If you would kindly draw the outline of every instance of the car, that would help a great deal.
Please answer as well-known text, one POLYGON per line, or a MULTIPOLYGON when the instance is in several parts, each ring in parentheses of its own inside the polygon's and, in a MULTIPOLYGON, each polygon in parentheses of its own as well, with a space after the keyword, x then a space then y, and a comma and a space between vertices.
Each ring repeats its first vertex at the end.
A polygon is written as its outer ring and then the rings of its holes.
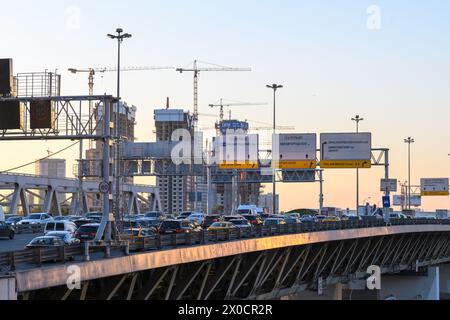
POLYGON ((62 239, 66 245, 75 245, 80 243, 80 240, 74 237, 72 233, 67 231, 52 231, 46 234, 47 237, 58 237, 62 239))
POLYGON ((284 219, 287 225, 288 224, 300 224, 301 222, 302 221, 298 218, 297 217, 288 215, 284 219))
POLYGON ((166 220, 161 223, 161 224, 159 228, 159 234, 165 235, 166 234, 184 233, 188 233, 201 232, 202 228, 198 226, 187 220, 166 220))
POLYGON ((272 217, 272 214, 268 213, 263 213, 258 215, 263 219, 264 220, 265 220, 272 217))
POLYGON ((339 217, 335 216, 328 216, 321 220, 322 223, 327 223, 338 222, 342 220, 339 217))
POLYGON ((29 249, 40 248, 61 247, 65 246, 65 244, 63 240, 58 236, 43 236, 35 238, 24 248, 29 249))
POLYGON ((143 228, 131 228, 124 230, 124 231, 121 235, 121 240, 123 240, 127 241, 131 244, 133 244, 138 243, 141 239, 146 238, 153 238, 153 240, 156 236, 156 234, 154 230, 143 228))
POLYGON ((250 228, 252 227, 252 224, 246 219, 235 219, 235 220, 228 221, 236 226, 236 227, 241 229, 250 228))
POLYGON ((316 214, 315 219, 317 222, 321 222, 329 216, 321 215, 317 215, 316 214))
POLYGON ((272 226, 285 225, 286 223, 287 222, 283 219, 277 218, 269 218, 264 221, 264 226, 272 226))
POLYGON ((201 223, 202 225, 205 218, 205 215, 201 213, 193 213, 195 214, 191 214, 187 219, 192 222, 194 222, 194 221, 201 225, 201 223))
POLYGON ((239 215, 246 215, 248 214, 253 215, 257 215, 257 207, 254 205, 240 205, 236 211, 236 214, 239 215))
POLYGON ((212 225, 213 223, 222 221, 222 216, 220 215, 215 214, 213 215, 206 215, 203 221, 202 226, 202 227, 206 229, 212 225))
POLYGON ((91 219, 92 216, 96 217, 100 216, 100 217, 104 214, 100 211, 96 211, 92 212, 88 212, 84 214, 84 217, 88 219, 91 219))
POLYGON ((239 215, 225 215, 227 216, 223 216, 223 220, 226 222, 228 222, 232 220, 241 219, 243 219, 243 216, 239 215))
POLYGON ((316 221, 316 220, 313 216, 309 215, 305 215, 300 218, 300 219, 302 223, 311 223, 316 221))
POLYGON ((51 216, 47 213, 33 213, 23 219, 16 224, 19 225, 30 225, 45 224, 48 222, 54 221, 53 217, 51 216))
POLYGON ((5 222, 7 225, 14 226, 23 219, 22 217, 18 216, 13 216, 6 218, 5 222))
POLYGON ((360 216, 350 215, 349 216, 345 216, 345 218, 343 216, 343 219, 345 219, 348 221, 361 221, 364 219, 360 216))
POLYGON ((10 225, 9 226, 6 222, 0 221, 0 238, 9 238, 10 240, 14 239, 15 233, 15 232, 14 228, 10 225))
POLYGON ((55 231, 67 231, 71 233, 72 234, 74 234, 77 229, 77 227, 75 223, 70 221, 64 220, 62 221, 55 221, 47 222, 44 229, 44 234, 47 234, 48 232, 55 231))
POLYGON ((246 219, 252 225, 262 225, 263 223, 263 219, 258 215, 249 214, 245 214, 241 216, 246 219))
POLYGON ((389 217, 391 218, 389 219, 407 219, 407 216, 405 214, 401 213, 390 213, 389 217))
POLYGON ((185 212, 181 212, 177 217, 178 220, 185 220, 191 215, 195 213, 196 212, 188 211, 183 211, 185 212))
POLYGON ((152 211, 144 213, 142 218, 145 218, 159 220, 163 220, 167 217, 166 216, 163 212, 157 211, 152 211))
POLYGON ((301 215, 298 213, 288 213, 284 216, 289 217, 291 217, 299 219, 301 218, 301 215))
POLYGON ((149 218, 141 218, 136 220, 137 224, 142 228, 152 229, 156 231, 157 230, 158 230, 161 223, 161 221, 149 218))
POLYGON ((83 225, 80 227, 78 229, 75 233, 75 237, 81 241, 81 242, 90 241, 94 240, 96 236, 98 229, 101 225, 97 223, 90 223, 92 224, 87 224, 83 225))
POLYGON ((129 220, 131 219, 127 220, 123 220, 121 223, 124 229, 133 228, 138 228, 140 227, 140 223, 136 220, 133 219, 129 220))
POLYGON ((81 218, 73 221, 75 224, 77 228, 78 228, 84 225, 89 224, 96 223, 96 221, 85 218, 81 218))
POLYGON ((231 222, 229 222, 223 221, 225 222, 216 222, 211 225, 208 229, 208 231, 215 231, 228 230, 237 229, 237 226, 231 222))

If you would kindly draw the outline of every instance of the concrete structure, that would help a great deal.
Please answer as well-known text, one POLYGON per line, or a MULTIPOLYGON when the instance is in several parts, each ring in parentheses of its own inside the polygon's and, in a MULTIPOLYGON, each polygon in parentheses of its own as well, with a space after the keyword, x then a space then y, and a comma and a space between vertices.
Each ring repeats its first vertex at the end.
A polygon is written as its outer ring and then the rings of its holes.
MULTIPOLYGON (((163 211, 169 214, 178 214, 183 211, 194 210, 195 205, 193 199, 190 199, 190 194, 196 190, 203 194, 206 187, 203 179, 187 176, 168 175, 166 176, 157 176, 157 186, 160 190, 161 202, 163 211)), ((156 131, 156 141, 171 141, 173 132, 179 129, 183 129, 190 132, 191 137, 194 137, 193 118, 189 112, 185 112, 180 109, 159 109, 154 111, 154 116, 156 131)), ((157 164, 164 170, 172 164, 171 160, 158 160, 157 164)), ((206 208, 206 197, 202 197, 202 201, 197 202, 200 204, 197 209, 206 208)))
MULTIPOLYGON (((425 269, 432 270, 430 279, 420 278, 416 284, 424 284, 424 298, 436 298, 438 273, 434 267, 450 262, 450 225, 400 225, 398 226, 364 228, 304 233, 179 248, 170 250, 154 251, 106 259, 74 263, 80 270, 80 280, 91 298, 104 299, 120 298, 143 299, 272 299, 301 294, 306 291, 318 291, 318 280, 322 279, 325 286, 324 291, 326 296, 345 299, 349 289, 357 290, 367 276, 368 266, 380 265, 382 275, 425 269), (338 283, 347 285, 341 288, 338 283)), ((49 297, 66 299, 71 296, 85 298, 87 292, 68 290, 66 284, 69 265, 60 264, 31 269, 17 269, 14 274, 17 282, 17 292, 24 298, 36 299, 49 297)), ((389 280, 382 280, 386 288, 388 295, 390 289, 389 280)), ((374 291, 370 294, 377 296, 378 292, 374 291)))
POLYGON ((272 207, 273 207, 273 194, 271 193, 267 194, 261 194, 259 197, 259 199, 258 206, 269 211, 270 213, 279 212, 279 195, 276 196, 276 210, 274 211, 272 207))

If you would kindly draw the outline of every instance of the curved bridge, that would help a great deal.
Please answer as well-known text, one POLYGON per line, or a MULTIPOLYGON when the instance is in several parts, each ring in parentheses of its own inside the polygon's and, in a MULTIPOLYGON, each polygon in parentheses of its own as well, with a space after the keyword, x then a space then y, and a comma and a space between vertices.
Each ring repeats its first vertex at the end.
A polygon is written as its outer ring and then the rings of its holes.
POLYGON ((175 239, 175 243, 162 239, 156 240, 159 246, 164 242, 163 249, 128 255, 120 255, 111 258, 26 269, 17 269, 14 274, 19 298, 38 299, 207 299, 273 299, 310 289, 316 290, 319 277, 329 284, 348 281, 355 278, 364 278, 368 267, 374 265, 379 266, 384 274, 408 270, 413 271, 423 267, 439 265, 450 261, 450 224, 434 221, 409 220, 395 222, 399 225, 381 226, 381 222, 374 222, 375 226, 357 227, 334 230, 322 230, 325 226, 314 226, 312 230, 284 230, 283 234, 268 235, 254 233, 240 234, 240 239, 224 242, 230 238, 230 234, 208 234, 206 244, 185 246, 197 240, 192 238, 175 239), (81 285, 80 289, 68 290, 67 281, 72 271, 71 266, 78 267, 81 285), (183 247, 162 250, 168 245, 176 246, 179 242, 183 247))

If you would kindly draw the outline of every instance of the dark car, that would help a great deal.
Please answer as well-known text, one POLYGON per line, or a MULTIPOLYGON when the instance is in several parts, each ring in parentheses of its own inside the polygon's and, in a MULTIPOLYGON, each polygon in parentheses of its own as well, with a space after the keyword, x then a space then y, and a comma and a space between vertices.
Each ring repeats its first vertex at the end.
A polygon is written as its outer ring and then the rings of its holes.
POLYGON ((136 221, 141 228, 146 228, 156 230, 154 231, 158 230, 161 223, 159 220, 152 219, 146 218, 140 218, 142 219, 137 219, 136 221))
POLYGON ((259 215, 261 218, 261 219, 265 220, 272 217, 274 215, 267 213, 262 213, 259 215))
POLYGON ((164 235, 165 234, 184 233, 188 233, 199 232, 202 230, 200 226, 196 225, 191 222, 187 220, 166 220, 161 223, 159 230, 159 233, 164 235))
POLYGON ((220 215, 206 215, 203 221, 202 227, 205 228, 206 228, 210 227, 213 223, 222 221, 222 216, 220 215))
POLYGON ((159 220, 164 220, 166 218, 165 214, 159 211, 152 211, 145 213, 143 217, 144 218, 154 219, 159 220))
POLYGON ((241 215, 244 216, 242 217, 249 221, 249 223, 256 226, 257 225, 262 225, 263 223, 263 221, 261 217, 257 215, 250 214, 241 215))
POLYGON ((73 221, 77 227, 78 228, 84 225, 89 224, 96 223, 94 222, 96 221, 85 218, 80 218, 82 219, 78 219, 73 221))
POLYGON ((5 238, 14 239, 15 233, 14 228, 4 222, 0 222, 0 238, 5 238))
POLYGON ((14 226, 23 219, 22 217, 18 216, 10 216, 12 217, 8 217, 5 221, 6 224, 12 226, 14 226))
POLYGON ((86 224, 79 227, 74 236, 82 242, 95 240, 96 235, 100 224, 96 223, 92 223, 90 224, 86 224))

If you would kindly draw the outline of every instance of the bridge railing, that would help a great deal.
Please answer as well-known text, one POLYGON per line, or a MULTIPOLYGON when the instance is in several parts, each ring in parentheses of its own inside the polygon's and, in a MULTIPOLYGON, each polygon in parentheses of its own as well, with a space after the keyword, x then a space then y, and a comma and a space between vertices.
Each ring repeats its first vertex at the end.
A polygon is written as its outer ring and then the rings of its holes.
MULTIPOLYGON (((250 228, 211 231, 205 230, 200 232, 163 235, 142 238, 129 242, 116 242, 108 247, 101 243, 85 245, 85 244, 64 247, 50 248, 38 248, 6 253, 0 253, 0 268, 6 268, 13 270, 20 265, 41 265, 47 262, 64 262, 72 260, 78 257, 89 257, 94 254, 103 252, 105 257, 109 257, 112 252, 122 252, 127 255, 130 252, 158 250, 183 247, 195 245, 204 245, 223 242, 285 235, 338 230, 346 230, 363 228, 386 227, 386 223, 382 220, 378 219, 376 220, 355 220, 331 222, 319 222, 270 226, 254 226, 250 228)), ((450 225, 450 220, 418 219, 406 219, 402 220, 392 220, 390 225, 394 226, 411 225, 450 225)))

